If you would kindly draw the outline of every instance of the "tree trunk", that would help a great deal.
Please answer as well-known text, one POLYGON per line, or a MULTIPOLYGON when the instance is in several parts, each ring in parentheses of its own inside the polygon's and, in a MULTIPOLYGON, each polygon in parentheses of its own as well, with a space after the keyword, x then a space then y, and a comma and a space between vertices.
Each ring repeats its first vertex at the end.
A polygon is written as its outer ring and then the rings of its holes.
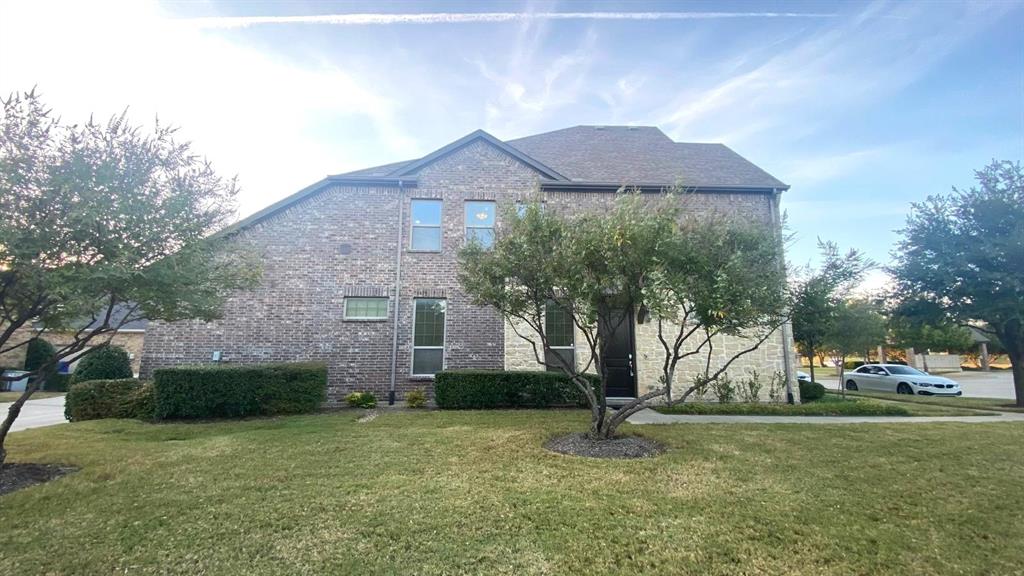
POLYGON ((839 384, 841 392, 841 396, 845 401, 845 381, 844 383, 845 375, 845 354, 841 358, 838 368, 839 380, 839 384))
POLYGON ((0 468, 4 465, 6 458, 6 449, 5 444, 6 438, 14 422, 18 417, 23 406, 28 399, 36 390, 38 386, 38 379, 32 378, 23 393, 10 407, 0 428, 0 468))
POLYGON ((814 382, 816 381, 815 377, 814 364, 814 351, 812 347, 809 351, 808 357, 810 361, 810 373, 811 381, 814 382))
POLYGON ((923 350, 921 355, 922 357, 922 366, 924 373, 928 373, 929 369, 928 368, 928 364, 927 360, 928 352, 927 350, 923 350))

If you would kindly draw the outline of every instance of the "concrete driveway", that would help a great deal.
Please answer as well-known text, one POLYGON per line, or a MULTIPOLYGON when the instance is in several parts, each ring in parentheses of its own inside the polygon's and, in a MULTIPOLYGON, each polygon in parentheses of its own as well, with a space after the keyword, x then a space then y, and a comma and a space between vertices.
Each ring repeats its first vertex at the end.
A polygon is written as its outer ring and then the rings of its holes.
MULTIPOLYGON (((27 401, 23 407, 20 414, 11 428, 11 432, 32 428, 62 424, 67 422, 64 416, 64 396, 27 401)), ((0 413, 6 417, 8 410, 12 403, 0 403, 0 413)))
MULTIPOLYGON (((987 372, 975 371, 968 371, 956 373, 940 373, 936 375, 949 378, 961 384, 964 397, 981 397, 1015 399, 1013 384, 1012 372, 1007 369, 987 372)), ((824 377, 817 380, 829 390, 838 390, 838 379, 834 377, 824 377)))

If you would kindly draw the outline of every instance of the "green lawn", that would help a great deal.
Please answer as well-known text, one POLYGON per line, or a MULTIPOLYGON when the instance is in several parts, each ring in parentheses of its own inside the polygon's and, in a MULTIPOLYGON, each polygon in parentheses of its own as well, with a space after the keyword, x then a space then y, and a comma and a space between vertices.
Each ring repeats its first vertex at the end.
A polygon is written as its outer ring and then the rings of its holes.
POLYGON ((133 421, 93 421, 14 433, 8 441, 12 460, 75 464, 82 470, 53 482, 0 497, 0 565, 8 574, 737 574, 1011 574, 1024 565, 1024 424, 751 425, 673 425, 624 428, 662 441, 670 450, 659 458, 635 461, 601 461, 551 454, 540 447, 549 435, 583 429, 587 417, 582 411, 448 412, 388 412, 369 423, 356 424, 354 412, 225 423, 151 425, 133 421))
POLYGON ((952 406, 936 406, 894 402, 883 399, 850 397, 843 399, 837 394, 827 393, 825 397, 819 400, 796 405, 761 403, 731 403, 725 404, 701 402, 678 404, 668 407, 656 407, 657 411, 665 414, 716 415, 815 416, 966 416, 989 415, 993 413, 952 406))
POLYGON ((905 403, 921 406, 935 406, 949 408, 964 408, 982 410, 993 410, 1017 412, 1024 412, 1024 408, 1015 407, 1013 400, 1002 398, 939 397, 935 396, 902 395, 891 393, 871 391, 847 391, 848 395, 858 397, 905 403))
MULTIPOLYGON (((34 392, 30 398, 30 400, 35 400, 65 395, 67 392, 34 392)), ((22 394, 22 392, 0 392, 0 402, 15 402, 22 394)))

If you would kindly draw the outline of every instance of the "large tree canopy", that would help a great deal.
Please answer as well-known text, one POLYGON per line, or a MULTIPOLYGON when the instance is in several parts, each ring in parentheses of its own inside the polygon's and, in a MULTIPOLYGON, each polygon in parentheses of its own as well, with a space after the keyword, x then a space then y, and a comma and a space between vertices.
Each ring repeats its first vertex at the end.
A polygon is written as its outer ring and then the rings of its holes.
POLYGON ((975 174, 978 185, 966 190, 953 189, 951 194, 930 196, 925 202, 913 204, 895 254, 896 263, 892 270, 896 278, 900 297, 905 300, 924 300, 932 303, 944 321, 977 324, 981 329, 997 336, 1005 348, 1013 368, 1017 405, 1024 407, 1024 173, 1019 162, 995 161, 975 174))
MULTIPOLYGON (((91 120, 86 125, 63 125, 32 92, 12 95, 3 102, 0 124, 0 278, 0 352, 26 345, 26 339, 12 338, 18 330, 32 330, 36 336, 51 330, 71 330, 72 341, 57 349, 49 364, 107 341, 122 324, 141 319, 216 318, 230 291, 253 285, 260 271, 253 256, 210 235, 233 218, 237 189, 234 181, 220 178, 209 163, 192 152, 188 144, 174 141, 175 130, 158 124, 150 132, 131 125, 123 114, 104 123, 91 120)), ((33 384, 12 408, 0 431, 0 464, 3 457, 2 440, 25 400, 36 389, 33 384)), ((44 375, 50 367, 41 365, 37 371, 44 375)))

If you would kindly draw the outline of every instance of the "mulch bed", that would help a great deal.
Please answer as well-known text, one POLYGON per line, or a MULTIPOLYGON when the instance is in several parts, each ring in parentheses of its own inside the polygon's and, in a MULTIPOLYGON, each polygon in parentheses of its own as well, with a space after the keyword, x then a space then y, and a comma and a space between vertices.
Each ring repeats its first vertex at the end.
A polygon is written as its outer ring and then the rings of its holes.
POLYGON ((0 496, 25 488, 50 481, 72 472, 77 471, 77 467, 48 464, 20 463, 5 463, 0 468, 0 496))
POLYGON ((595 458, 622 459, 631 459, 652 457, 665 452, 665 446, 651 439, 635 436, 621 436, 607 440, 595 440, 582 433, 575 433, 566 435, 553 437, 544 444, 545 448, 551 451, 563 454, 595 458))

